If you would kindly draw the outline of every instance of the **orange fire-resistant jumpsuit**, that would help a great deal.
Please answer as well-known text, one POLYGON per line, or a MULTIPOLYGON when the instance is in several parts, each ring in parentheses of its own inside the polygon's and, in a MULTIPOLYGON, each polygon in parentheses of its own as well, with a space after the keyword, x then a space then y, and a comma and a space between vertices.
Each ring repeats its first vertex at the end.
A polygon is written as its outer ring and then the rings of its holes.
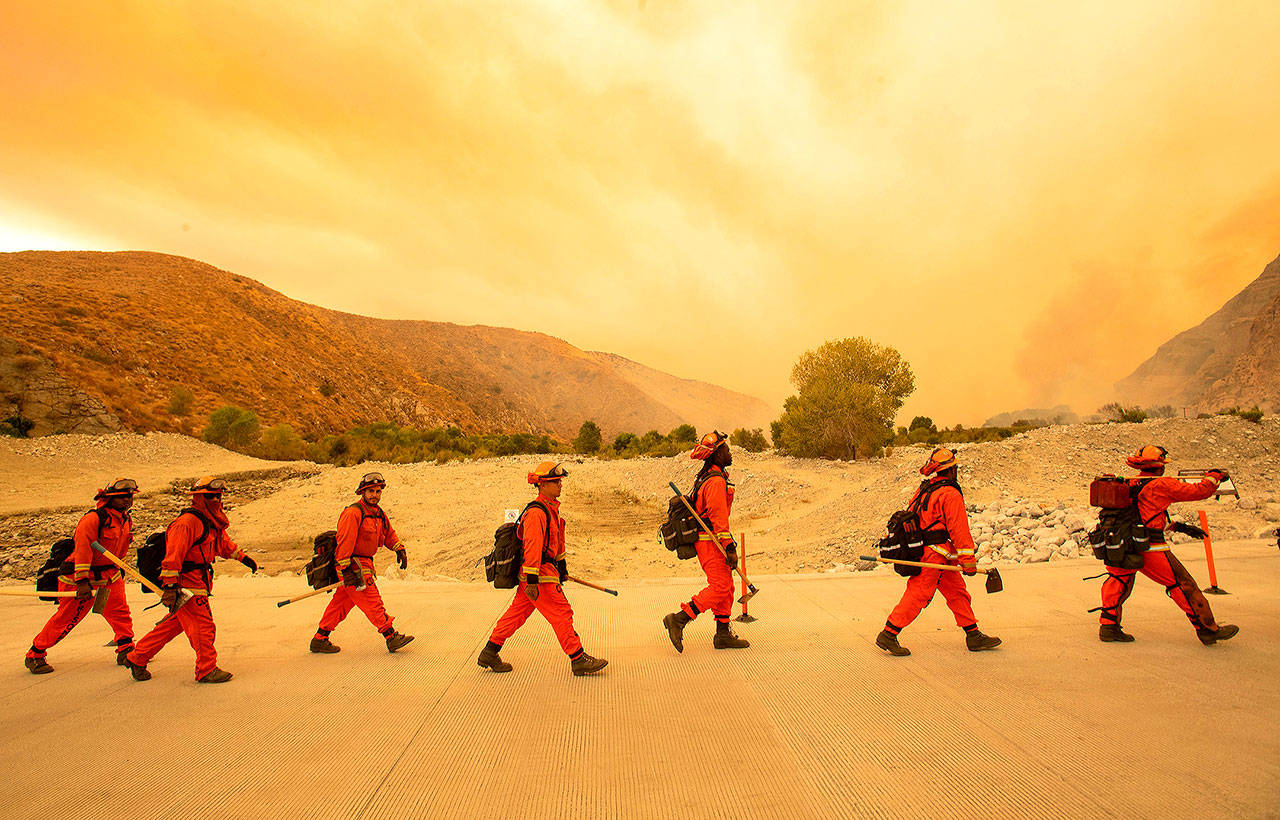
POLYGON ((1139 569, 1126 569, 1106 565, 1106 578, 1101 587, 1100 625, 1120 625, 1122 606, 1132 592, 1138 571, 1165 587, 1166 593, 1185 614, 1194 627, 1215 630, 1217 626, 1206 598, 1169 550, 1163 532, 1168 523, 1167 510, 1171 503, 1207 499, 1217 490, 1218 482, 1212 476, 1195 483, 1188 483, 1172 477, 1152 477, 1153 473, 1145 472, 1128 481, 1131 487, 1141 481, 1147 481, 1137 495, 1139 517, 1152 531, 1149 550, 1144 555, 1144 565, 1139 569))
POLYGON ((521 627, 535 608, 549 622, 563 650, 572 660, 583 654, 583 648, 573 623, 573 611, 561 587, 559 571, 554 563, 565 556, 565 523, 559 514, 559 502, 540 493, 536 499, 550 511, 550 520, 538 506, 530 507, 522 516, 517 528, 517 535, 521 538, 524 554, 520 582, 511 605, 499 619, 489 639, 500 648, 510 636, 521 627), (527 575, 538 575, 538 599, 532 601, 525 592, 527 575))
MULTIPOLYGON (((173 638, 184 631, 196 655, 195 677, 198 681, 217 667, 215 643, 216 631, 209 603, 213 578, 212 563, 216 557, 241 560, 245 553, 226 535, 226 528, 218 524, 212 515, 205 515, 208 526, 195 513, 183 512, 166 530, 166 552, 161 564, 161 587, 176 584, 192 596, 179 609, 162 619, 148 634, 138 641, 136 647, 127 657, 135 665, 144 666, 173 638)), ((207 512, 207 495, 196 495, 191 506, 203 513, 207 512)))
MULTIPOLYGON (((699 561, 707 578, 707 586, 680 607, 691 619, 696 618, 701 612, 710 610, 718 623, 728 623, 734 599, 732 570, 726 563, 725 557, 710 535, 700 529, 696 548, 699 561)), ((694 506, 697 513, 712 530, 721 547, 726 551, 734 545, 729 526, 729 520, 735 489, 721 466, 712 466, 695 495, 694 506)))
MULTIPOLYGON (((73 534, 74 545, 70 560, 71 572, 58 575, 59 591, 76 591, 76 581, 90 580, 92 590, 107 588, 107 598, 102 614, 113 630, 117 654, 133 650, 133 630, 130 610, 126 598, 124 576, 117 566, 90 546, 95 541, 123 561, 128 555, 132 538, 132 521, 128 511, 122 513, 108 506, 109 498, 97 501, 96 509, 85 514, 78 523, 73 534)), ((43 658, 48 650, 69 634, 92 609, 93 599, 61 598, 54 614, 34 640, 27 654, 28 658, 43 658)))
MULTIPOLYGON (((971 604, 971 597, 960 572, 922 568, 919 574, 909 578, 902 598, 887 619, 885 629, 894 636, 911 623, 931 601, 935 591, 941 591, 959 626, 969 633, 977 628, 976 620, 971 604)), ((950 539, 942 544, 924 546, 922 561, 930 564, 971 566, 975 564, 975 548, 969 527, 967 513, 961 492, 952 485, 935 488, 919 513, 921 529, 942 526, 950 539)), ((945 479, 936 477, 916 491, 913 502, 934 483, 945 479)))
POLYGON ((364 589, 347 586, 344 581, 337 589, 322 615, 316 635, 319 639, 327 639, 332 631, 344 620, 353 607, 358 607, 378 631, 385 636, 393 632, 393 617, 387 614, 375 580, 376 576, 373 558, 379 548, 384 546, 394 551, 400 547, 400 541, 384 511, 378 506, 368 504, 363 499, 343 509, 337 525, 335 564, 341 577, 341 570, 354 560, 359 563, 364 589))

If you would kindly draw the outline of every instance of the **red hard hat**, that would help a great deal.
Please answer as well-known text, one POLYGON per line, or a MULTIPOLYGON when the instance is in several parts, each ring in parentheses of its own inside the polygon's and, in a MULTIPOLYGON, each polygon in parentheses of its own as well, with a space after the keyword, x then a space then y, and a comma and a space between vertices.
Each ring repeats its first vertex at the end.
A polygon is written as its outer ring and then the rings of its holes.
POLYGON ((385 488, 387 485, 383 476, 380 472, 373 472, 363 475, 355 491, 358 495, 368 488, 375 487, 385 488))
POLYGON ((205 476, 197 480, 193 485, 190 492, 193 494, 207 494, 220 495, 227 490, 227 485, 224 480, 210 476, 205 476))
POLYGON ((728 436, 718 431, 713 431, 703 436, 699 444, 694 447, 691 453, 691 459, 698 460, 704 460, 710 457, 714 453, 721 443, 727 440, 728 436))
POLYGON ((1167 450, 1161 446, 1153 445, 1145 445, 1134 454, 1126 459, 1126 463, 1131 467, 1141 470, 1151 470, 1158 469, 1168 463, 1167 450))
POLYGON ((923 475, 929 475, 956 466, 956 457, 953 451, 945 447, 938 447, 931 454, 928 461, 920 468, 919 472, 923 475))

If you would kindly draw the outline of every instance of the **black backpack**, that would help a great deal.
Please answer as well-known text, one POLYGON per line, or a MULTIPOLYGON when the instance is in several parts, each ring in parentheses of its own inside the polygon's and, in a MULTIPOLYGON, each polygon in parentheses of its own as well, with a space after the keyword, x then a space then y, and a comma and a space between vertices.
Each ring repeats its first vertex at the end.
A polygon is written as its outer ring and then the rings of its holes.
POLYGON ((308 585, 315 589, 320 589, 339 583, 339 575, 336 567, 335 556, 337 546, 336 531, 326 531, 314 537, 314 556, 304 567, 308 585))
MULTIPOLYGON (((157 587, 161 586, 162 562, 165 556, 167 547, 167 529, 153 533, 146 538, 144 545, 137 550, 137 567, 139 574, 157 587)), ((211 528, 211 523, 204 515, 194 508, 185 508, 179 514, 179 518, 182 514, 193 513, 202 523, 202 534, 193 542, 192 547, 205 542, 211 528)), ((206 569, 209 565, 183 561, 182 572, 194 569, 206 569)), ((153 591, 144 583, 141 591, 149 593, 153 591)))
POLYGON ((549 561, 550 530, 551 514, 545 504, 535 500, 527 505, 521 512, 516 522, 507 522, 498 527, 494 536, 494 547, 490 553, 482 557, 485 567, 486 580, 491 583, 498 589, 514 589, 518 584, 523 557, 523 544, 516 531, 520 522, 529 509, 536 507, 542 510, 547 518, 543 551, 543 562, 549 561))
MULTIPOLYGON (((74 567, 69 560, 74 548, 74 538, 65 538, 57 541, 52 545, 48 559, 37 571, 36 589, 40 592, 54 592, 58 590, 58 576, 74 573, 74 567)), ((101 531, 107 516, 106 509, 96 508, 90 511, 98 516, 99 540, 101 537, 101 531)), ((61 600, 57 597, 43 597, 39 600, 56 603, 61 600)))
POLYGON ((727 483, 727 476, 721 473, 706 473, 697 479, 690 494, 686 496, 677 495, 670 498, 667 521, 659 527, 660 538, 667 549, 675 552, 678 559, 689 559, 696 556, 696 546, 701 528, 691 508, 695 506, 699 490, 706 480, 714 476, 724 476, 727 483))
POLYGON ((1129 486, 1130 503, 1124 507, 1116 509, 1100 509, 1098 525, 1088 535, 1094 556, 1109 566, 1125 569, 1140 569, 1145 561, 1144 555, 1149 549, 1152 535, 1161 532, 1149 525, 1160 513, 1146 521, 1141 520, 1138 508, 1138 494, 1153 478, 1137 480, 1129 486))
MULTIPOLYGON (((951 538, 940 520, 926 528, 921 526, 920 513, 927 505, 932 494, 941 487, 948 486, 960 491, 959 483, 951 479, 922 483, 921 490, 907 509, 896 512, 890 517, 886 525, 888 534, 879 540, 877 547, 883 557, 899 560, 921 561, 924 556, 924 547, 945 543, 951 538)), ((894 571, 903 576, 910 577, 920 574, 922 567, 894 564, 894 571)))

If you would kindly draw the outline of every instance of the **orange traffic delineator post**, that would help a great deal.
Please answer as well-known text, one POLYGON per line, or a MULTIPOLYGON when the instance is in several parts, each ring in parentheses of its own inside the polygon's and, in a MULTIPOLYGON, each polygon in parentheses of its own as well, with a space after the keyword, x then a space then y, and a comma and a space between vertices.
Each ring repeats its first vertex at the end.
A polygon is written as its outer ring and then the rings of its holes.
MULTIPOLYGON (((740 560, 740 569, 739 576, 741 580, 742 591, 742 595, 746 596, 747 591, 746 574, 746 537, 744 532, 740 536, 740 541, 739 545, 740 551, 739 562, 740 560)), ((736 620, 740 622, 752 622, 758 620, 748 613, 748 601, 744 598, 741 599, 742 611, 740 615, 736 620)))
POLYGON ((1205 593, 1221 595, 1230 594, 1217 585, 1216 570, 1214 562, 1206 512, 1202 510, 1198 510, 1200 527, 1205 534, 1203 539, 1211 585, 1203 590, 1205 593))

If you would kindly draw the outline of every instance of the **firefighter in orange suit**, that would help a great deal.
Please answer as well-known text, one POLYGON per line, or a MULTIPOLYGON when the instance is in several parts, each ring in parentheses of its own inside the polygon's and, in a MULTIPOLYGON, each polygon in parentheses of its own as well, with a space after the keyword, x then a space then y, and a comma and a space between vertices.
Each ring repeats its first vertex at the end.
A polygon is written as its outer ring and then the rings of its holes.
POLYGON ((714 649, 749 648, 749 642, 736 636, 730 629, 729 623, 734 597, 732 570, 738 563, 737 548, 729 529, 729 518, 735 491, 725 469, 733 463, 727 437, 722 433, 714 431, 704 436, 691 453, 691 459, 704 461, 694 483, 694 509, 715 535, 715 542, 705 530, 699 532, 696 548, 698 558, 707 579, 707 586, 673 612, 662 618, 670 639, 677 651, 683 652, 683 631, 686 625, 704 611, 712 611, 716 626, 713 641, 714 649))
POLYGON ((407 552, 380 505, 381 494, 387 483, 381 473, 373 472, 364 475, 355 489, 361 500, 344 508, 337 525, 335 564, 341 574, 341 583, 323 613, 316 633, 311 640, 310 651, 316 653, 336 653, 341 649, 330 641, 329 635, 345 618, 353 607, 358 607, 384 638, 389 652, 395 652, 414 640, 414 636, 400 633, 393 628, 394 618, 387 614, 377 585, 373 557, 382 546, 394 551, 400 568, 407 569, 407 552))
POLYGON ((495 672, 508 672, 513 666, 500 658, 499 653, 506 640, 520 628, 535 609, 549 622, 563 650, 570 659, 572 674, 578 676, 595 674, 607 666, 607 661, 593 657, 585 652, 573 623, 573 612, 561 586, 568 578, 565 554, 565 523, 559 512, 562 481, 568 473, 557 463, 545 460, 527 475, 527 481, 538 488, 537 498, 523 512, 517 526, 517 536, 521 539, 524 555, 521 571, 522 578, 510 606, 498 621, 486 645, 476 660, 478 664, 495 672))
MULTIPOLYGON (((970 531, 966 508, 957 479, 958 468, 955 454, 946 447, 938 447, 919 471, 925 478, 912 500, 912 510, 920 500, 919 517, 921 530, 944 530, 948 540, 938 544, 925 544, 922 561, 930 564, 962 566, 964 575, 976 575, 975 547, 970 531)), ((941 591, 958 624, 966 633, 966 645, 969 651, 990 650, 1002 644, 999 638, 983 634, 978 628, 969 593, 960 572, 922 568, 918 574, 910 577, 901 600, 890 614, 876 640, 876 645, 895 656, 908 656, 910 651, 898 643, 898 636, 932 600, 935 591, 941 591)))
MULTIPOLYGON (((1191 483, 1163 475, 1168 461, 1166 449, 1148 444, 1126 459, 1126 463, 1140 474, 1129 481, 1132 493, 1135 487, 1139 519, 1150 531, 1150 545, 1140 570, 1106 566, 1106 578, 1101 587, 1102 606, 1096 610, 1100 612, 1099 638, 1104 642, 1131 642, 1135 639, 1120 627, 1122 606, 1132 592, 1138 571, 1165 587, 1166 593, 1187 616, 1202 643, 1208 645, 1231 638, 1240 631, 1236 625, 1216 623, 1207 600, 1190 574, 1169 549, 1163 532, 1169 525, 1167 509, 1174 502, 1202 500, 1211 496, 1228 476, 1224 470, 1209 470, 1199 482, 1191 483)), ((1204 533, 1197 528, 1175 523, 1173 529, 1202 537, 1204 533)))
POLYGON ((192 501, 166 529, 165 555, 161 562, 161 602, 171 611, 136 646, 127 656, 127 663, 135 680, 143 681, 152 678, 146 664, 173 638, 184 631, 196 655, 195 678, 199 683, 221 683, 231 680, 232 674, 218 668, 215 644, 216 630, 209 603, 213 579, 213 562, 216 557, 236 559, 256 574, 257 564, 227 536, 228 518, 222 504, 222 495, 228 487, 224 480, 207 475, 196 481, 191 490, 192 501))
POLYGON ((95 541, 122 560, 128 556, 132 538, 132 521, 130 511, 138 486, 132 479, 119 478, 95 495, 96 507, 81 518, 73 534, 74 544, 69 562, 63 564, 58 579, 58 591, 76 591, 76 597, 59 599, 56 611, 34 640, 26 655, 25 666, 34 674, 46 674, 54 670, 46 661, 46 651, 64 638, 91 610, 96 591, 105 589, 106 601, 101 613, 113 630, 118 664, 124 665, 127 653, 133 649, 133 629, 130 610, 126 598, 124 576, 117 566, 90 546, 95 541))

